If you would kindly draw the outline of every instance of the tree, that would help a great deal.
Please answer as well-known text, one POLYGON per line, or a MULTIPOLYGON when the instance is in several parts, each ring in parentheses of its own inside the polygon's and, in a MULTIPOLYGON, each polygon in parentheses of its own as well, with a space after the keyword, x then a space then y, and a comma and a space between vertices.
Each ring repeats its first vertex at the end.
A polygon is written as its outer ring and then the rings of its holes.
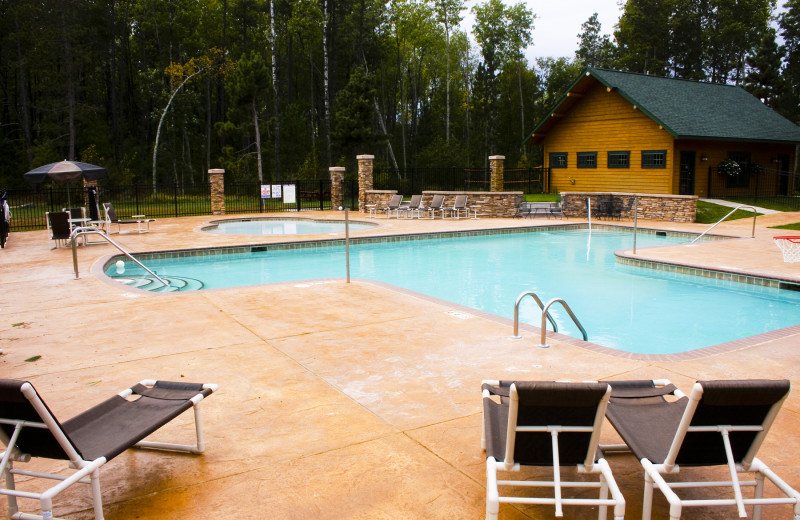
POLYGON ((785 83, 781 74, 782 60, 786 50, 776 42, 777 33, 774 28, 769 28, 765 32, 755 54, 747 58, 748 71, 745 80, 745 89, 760 99, 768 106, 777 110, 784 96, 784 89, 785 83))
POLYGON ((615 32, 615 38, 618 48, 618 65, 624 70, 661 76, 668 75, 670 57, 669 44, 671 40, 670 29, 670 17, 672 13, 672 2, 668 0, 628 0, 615 32))
POLYGON ((577 35, 579 40, 579 47, 575 54, 576 60, 583 68, 588 66, 606 68, 610 67, 612 63, 613 45, 608 34, 601 35, 601 24, 598 18, 598 13, 594 13, 587 21, 582 24, 582 32, 577 35))
POLYGON ((259 100, 267 91, 269 83, 269 71, 262 55, 256 51, 252 51, 248 54, 243 56, 238 62, 235 70, 231 75, 231 90, 234 96, 249 106, 253 119, 257 161, 257 169, 259 184, 263 184, 263 173, 261 139, 259 119, 259 100))
POLYGON ((786 83, 786 89, 784 98, 781 103, 781 113, 791 120, 800 123, 800 0, 789 0, 784 4, 785 10, 779 18, 780 35, 783 37, 785 49, 785 66, 783 76, 786 83))
POLYGON ((451 29, 459 24, 462 19, 461 13, 464 8, 464 0, 432 0, 438 23, 442 24, 445 30, 446 44, 446 126, 445 137, 447 143, 450 139, 450 109, 451 105, 450 96, 450 85, 451 77, 450 66, 451 62, 450 41, 451 29))
POLYGON ((382 138, 374 130, 372 105, 375 94, 373 86, 375 80, 367 74, 363 67, 358 67, 353 70, 346 86, 338 93, 335 104, 336 108, 334 121, 333 136, 338 148, 343 154, 354 155, 370 151, 382 138))

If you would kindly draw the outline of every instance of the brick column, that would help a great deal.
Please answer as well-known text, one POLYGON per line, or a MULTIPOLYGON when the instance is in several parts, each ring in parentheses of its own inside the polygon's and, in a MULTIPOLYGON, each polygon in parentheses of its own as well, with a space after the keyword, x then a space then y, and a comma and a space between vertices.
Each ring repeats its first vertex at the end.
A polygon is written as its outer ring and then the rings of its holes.
POLYGON ((366 192, 373 189, 373 165, 374 155, 357 155, 358 167, 359 199, 359 212, 366 213, 367 197, 366 192))
POLYGON ((489 156, 491 176, 490 181, 490 192, 500 192, 504 191, 504 164, 505 156, 499 155, 494 156, 489 156))
POLYGON ((329 171, 331 182, 331 209, 337 209, 344 206, 344 188, 343 183, 345 170, 345 167, 329 167, 329 171))
POLYGON ((224 169, 209 169, 208 173, 210 185, 210 196, 212 215, 225 215, 225 209, 224 176, 224 169))

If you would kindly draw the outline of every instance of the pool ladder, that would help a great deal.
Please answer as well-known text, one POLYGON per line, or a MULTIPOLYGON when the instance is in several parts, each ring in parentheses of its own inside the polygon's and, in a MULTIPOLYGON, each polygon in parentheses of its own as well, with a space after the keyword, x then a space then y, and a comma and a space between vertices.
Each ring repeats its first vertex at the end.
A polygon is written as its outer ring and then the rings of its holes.
POLYGON ((546 320, 550 321, 554 332, 558 332, 558 327, 555 321, 549 313, 550 307, 556 303, 560 303, 564 308, 580 330, 584 341, 588 341, 588 336, 584 328, 567 303, 561 298, 554 298, 544 304, 535 292, 531 291, 525 291, 517 298, 514 309, 514 330, 513 339, 520 339, 519 330, 519 307, 525 296, 531 296, 536 302, 542 311, 541 326, 541 338, 539 348, 550 348, 546 341, 546 320))
POLYGON ((76 227, 71 233, 70 239, 72 250, 73 264, 75 279, 80 279, 79 274, 77 254, 77 237, 84 236, 90 234, 96 234, 100 236, 137 264, 154 277, 166 287, 170 285, 169 281, 164 280, 148 268, 117 243, 108 236, 105 232, 95 226, 76 227))

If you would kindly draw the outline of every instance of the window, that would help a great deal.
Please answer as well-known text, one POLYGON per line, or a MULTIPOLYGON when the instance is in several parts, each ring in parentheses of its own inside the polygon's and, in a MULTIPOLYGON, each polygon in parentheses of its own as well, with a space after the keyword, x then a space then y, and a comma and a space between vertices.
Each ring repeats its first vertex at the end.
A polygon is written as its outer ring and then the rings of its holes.
POLYGON ((550 153, 550 168, 567 168, 568 164, 568 153, 564 152, 560 152, 556 153, 550 153))
POLYGON ((597 152, 577 152, 577 168, 597 168, 597 152))
POLYGON ((642 152, 642 168, 666 168, 666 150, 646 150, 642 152))
POLYGON ((629 168, 630 164, 630 151, 609 151, 607 156, 608 160, 608 168, 629 168))
POLYGON ((726 187, 731 188, 745 188, 749 186, 750 182, 751 160, 751 156, 750 152, 729 152, 728 157, 738 163, 741 167, 741 173, 734 177, 727 177, 726 182, 726 187))

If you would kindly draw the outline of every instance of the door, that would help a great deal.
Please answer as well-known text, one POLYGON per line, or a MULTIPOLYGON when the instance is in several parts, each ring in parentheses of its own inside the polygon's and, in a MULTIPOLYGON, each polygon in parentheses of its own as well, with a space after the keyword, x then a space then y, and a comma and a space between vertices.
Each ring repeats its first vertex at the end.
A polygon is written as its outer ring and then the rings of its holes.
POLYGON ((696 152, 692 151, 681 151, 680 156, 679 191, 679 195, 694 195, 695 187, 695 170, 696 152))

